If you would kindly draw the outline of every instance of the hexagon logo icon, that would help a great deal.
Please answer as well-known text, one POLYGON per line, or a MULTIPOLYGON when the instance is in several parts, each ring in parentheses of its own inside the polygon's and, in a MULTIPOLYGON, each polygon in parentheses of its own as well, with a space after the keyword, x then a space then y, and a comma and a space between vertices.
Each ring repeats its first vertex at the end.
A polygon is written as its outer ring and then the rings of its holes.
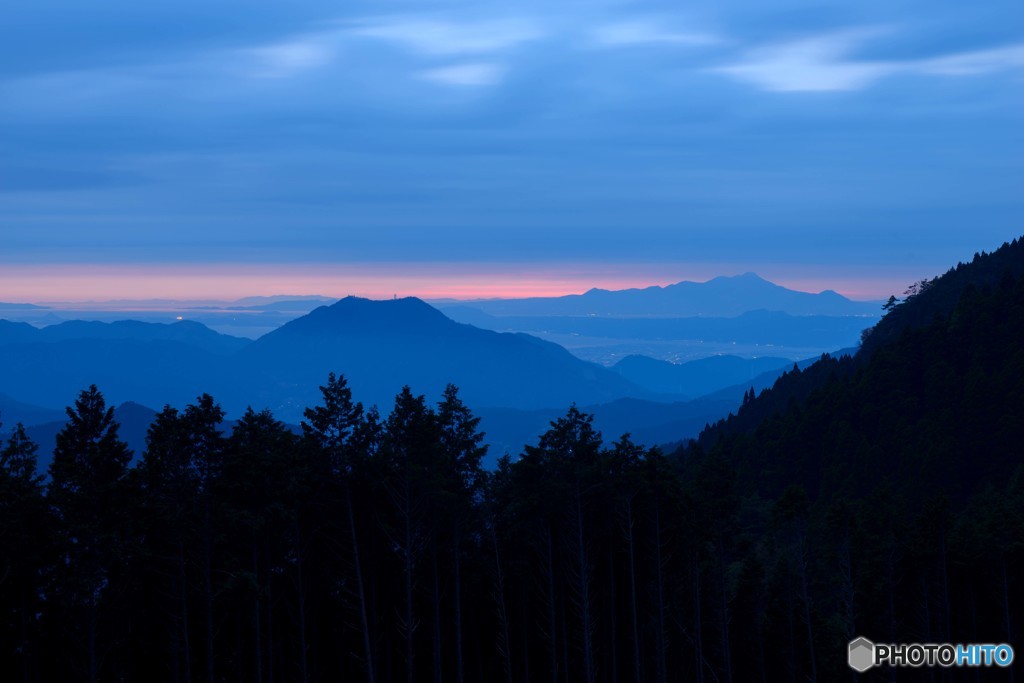
POLYGON ((851 668, 860 673, 862 673, 874 666, 874 644, 870 641, 863 637, 859 637, 849 643, 848 650, 848 663, 851 668))

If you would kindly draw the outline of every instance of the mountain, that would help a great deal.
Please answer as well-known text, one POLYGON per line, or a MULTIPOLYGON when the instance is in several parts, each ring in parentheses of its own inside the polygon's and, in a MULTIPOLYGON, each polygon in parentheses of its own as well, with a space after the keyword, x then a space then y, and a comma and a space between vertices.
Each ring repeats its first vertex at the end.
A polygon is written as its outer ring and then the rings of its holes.
POLYGON ((0 437, 4 437, 7 431, 19 422, 26 426, 44 423, 62 419, 63 411, 22 402, 0 393, 0 423, 5 429, 0 433, 0 437))
POLYGON ((223 306, 233 308, 240 307, 265 310, 277 307, 290 307, 286 310, 309 307, 311 309, 324 304, 333 303, 337 299, 316 295, 277 295, 273 296, 255 296, 239 299, 223 306))
POLYGON ((15 322, 0 319, 0 345, 11 343, 17 343, 39 341, 39 330, 28 323, 22 322, 15 322))
POLYGON ((4 312, 11 311, 33 311, 44 310, 46 307, 36 305, 27 303, 22 303, 0 302, 0 311, 4 312))
POLYGON ((12 323, 8 321, 0 321, 0 344, 35 342, 54 342, 91 339, 100 340, 170 341, 197 347, 206 351, 223 354, 230 353, 248 344, 250 340, 220 334, 199 323, 191 321, 180 321, 170 324, 153 323, 128 320, 105 322, 72 320, 38 329, 26 323, 12 323))
MULTIPOLYGON (((133 402, 126 402, 115 407, 114 416, 119 425, 119 436, 133 452, 133 461, 137 461, 145 450, 148 429, 156 414, 154 410, 133 402)), ((46 473, 52 458, 53 450, 56 444, 56 436, 66 424, 66 416, 62 413, 60 418, 46 423, 30 426, 26 430, 30 438, 39 445, 37 468, 39 472, 46 473)))
POLYGON ((774 284, 751 272, 740 275, 718 277, 706 282, 682 281, 671 285, 621 290, 592 289, 583 294, 558 297, 471 301, 463 304, 495 316, 523 315, 602 316, 667 316, 678 317, 701 316, 729 317, 756 310, 778 311, 795 315, 857 316, 862 315, 877 315, 879 303, 852 301, 831 290, 815 293, 799 292, 774 284))
POLYGON ((273 385, 257 397, 285 419, 293 419, 319 399, 317 388, 331 371, 345 374, 357 399, 387 409, 402 386, 408 384, 418 393, 437 398, 447 383, 456 383, 465 402, 475 406, 502 406, 529 409, 604 402, 628 396, 644 396, 648 393, 612 371, 578 359, 557 345, 523 334, 498 333, 455 322, 417 298, 377 301, 350 297, 320 308, 265 335, 238 353, 237 358, 246 367, 259 368, 273 378, 273 385))
POLYGON ((765 357, 750 359, 729 355, 718 355, 681 364, 677 364, 640 355, 632 355, 624 358, 613 366, 613 370, 638 385, 656 393, 673 394, 693 397, 702 396, 727 387, 749 381, 763 373, 789 366, 793 361, 778 357, 765 357))
POLYGON ((238 406, 260 376, 258 372, 236 370, 232 355, 250 341, 219 334, 198 323, 185 321, 168 324, 121 321, 110 323, 87 321, 69 321, 40 329, 27 324, 0 321, 0 390, 29 403, 48 406, 70 404, 81 389, 96 383, 111 402, 139 401, 148 405, 179 404, 192 400, 202 391, 220 392, 225 402, 240 410, 246 406, 238 406))
POLYGON ((83 388, 96 383, 110 403, 136 401, 148 405, 182 405, 203 392, 210 392, 232 410, 244 410, 246 401, 258 386, 266 386, 258 370, 238 367, 233 355, 212 352, 201 347, 176 341, 157 340, 85 338, 44 342, 10 343, 0 346, 0 390, 25 402, 43 405, 69 405, 83 388))

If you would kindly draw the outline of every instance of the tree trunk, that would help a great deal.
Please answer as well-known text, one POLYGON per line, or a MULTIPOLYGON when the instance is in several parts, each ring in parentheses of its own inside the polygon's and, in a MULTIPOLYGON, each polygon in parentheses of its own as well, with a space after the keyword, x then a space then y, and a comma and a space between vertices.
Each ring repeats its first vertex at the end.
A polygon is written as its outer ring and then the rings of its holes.
POLYGON ((267 584, 267 598, 265 602, 266 606, 267 636, 266 669, 268 683, 273 683, 275 671, 275 654, 274 635, 273 612, 274 601, 273 600, 273 575, 268 565, 267 584))
POLYGON ((556 602, 555 591, 553 543, 550 521, 544 528, 545 533, 544 542, 545 549, 548 608, 549 627, 548 638, 550 643, 551 659, 550 672, 551 670, 552 683, 558 683, 559 677, 559 661, 557 631, 556 602))
POLYGON ((252 546, 252 566, 254 587, 255 591, 254 622, 254 666, 256 683, 262 683, 263 679, 262 638, 262 626, 261 622, 262 608, 260 597, 259 574, 258 569, 257 550, 255 540, 252 546))
POLYGON ((608 601, 610 614, 609 622, 610 642, 609 640, 610 672, 609 674, 611 683, 618 683, 618 653, 616 613, 615 598, 617 594, 615 582, 615 568, 613 547, 609 543, 608 550, 608 562, 609 582, 608 601))
POLYGON ((804 616, 807 634, 811 672, 811 679, 812 683, 816 683, 817 679, 817 669, 811 609, 811 604, 808 581, 807 570, 807 560, 805 543, 802 534, 799 540, 799 560, 801 587, 804 616))
POLYGON ((433 675, 434 683, 442 683, 443 675, 441 625, 441 615, 439 573, 437 554, 436 539, 431 539, 432 586, 432 635, 433 675))
POLYGON ((204 586, 204 610, 205 622, 207 683, 215 683, 214 636, 213 613, 212 555, 212 544, 210 523, 209 500, 205 504, 203 536, 204 552, 203 558, 204 586))
POLYGON ((345 485, 345 493, 348 521, 353 553, 353 561, 356 578, 358 596, 362 629, 365 663, 368 683, 375 683, 374 661, 367 610, 366 595, 363 580, 357 532, 350 483, 346 478, 345 485))
POLYGON ((414 659, 415 654, 414 645, 414 633, 415 629, 414 616, 414 588, 413 573, 414 569, 413 542, 413 524, 411 507, 411 482, 407 473, 405 481, 405 495, 403 507, 404 527, 404 546, 403 551, 405 587, 405 630, 406 652, 406 677, 407 683, 413 683, 415 678, 414 659))
POLYGON ((725 563, 725 551, 723 538, 720 531, 718 537, 718 563, 720 606, 721 636, 724 670, 724 680, 728 683, 732 683, 733 678, 732 671, 728 601, 725 563))
POLYGON ((453 533, 454 591, 454 616, 456 659, 456 683, 464 683, 463 641, 462 626, 461 575, 460 525, 456 522, 453 533))
POLYGON ((700 573, 700 559, 696 548, 692 554, 692 564, 694 576, 694 619, 695 641, 696 679, 697 683, 704 683, 704 662, 702 616, 702 591, 700 573))
POLYGON ((495 576, 496 580, 495 595, 498 612, 499 622, 501 628, 499 648, 504 660, 503 665, 506 683, 512 683, 513 679, 512 672, 512 655, 509 623, 505 596, 504 575, 500 555, 500 551, 496 532, 492 525, 490 532, 494 556, 496 572, 495 576))
POLYGON ((667 642, 665 627, 665 612, 662 543, 662 536, 660 520, 660 505, 656 495, 654 503, 654 519, 655 579, 656 603, 656 683, 667 683, 666 659, 667 642))
POLYGON ((296 559, 296 577, 299 637, 300 652, 299 653, 301 682, 305 683, 309 682, 306 607, 305 589, 303 577, 304 552, 302 542, 300 525, 296 522, 295 527, 296 559))
POLYGON ((584 530, 581 495, 577 486, 576 497, 576 527, 578 584, 581 618, 584 679, 587 683, 594 683, 596 676, 593 651, 593 616, 591 612, 590 579, 589 561, 586 550, 586 540, 584 530))
POLYGON ((188 589, 184 546, 183 542, 179 540, 178 549, 178 566, 180 594, 180 603, 181 637, 184 678, 185 683, 191 683, 191 656, 189 636, 188 604, 187 597, 188 589))
POLYGON ((628 552, 630 592, 630 604, 632 625, 633 654, 634 682, 639 683, 643 682, 642 670, 638 618, 638 610, 636 588, 636 580, 634 534, 634 524, 632 506, 632 500, 628 500, 626 511, 626 519, 625 530, 628 552))

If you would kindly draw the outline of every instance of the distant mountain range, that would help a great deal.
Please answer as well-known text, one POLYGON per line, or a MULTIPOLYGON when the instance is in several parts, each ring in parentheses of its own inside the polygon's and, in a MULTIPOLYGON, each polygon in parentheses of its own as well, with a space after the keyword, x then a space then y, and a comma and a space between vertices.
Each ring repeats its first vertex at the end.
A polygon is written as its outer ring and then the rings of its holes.
POLYGON ((6 312, 17 311, 41 310, 44 308, 37 305, 26 303, 20 303, 0 302, 0 311, 6 312))
POLYGON ((0 319, 0 345, 15 343, 52 342, 82 340, 121 340, 178 342, 215 353, 228 354, 250 343, 250 340, 217 333, 202 324, 191 321, 181 321, 170 324, 164 324, 125 320, 108 323, 95 321, 73 320, 45 327, 40 329, 26 323, 14 323, 0 319))
POLYGON ((245 367, 261 368, 273 381, 260 398, 286 418, 300 413, 299 409, 318 400, 318 387, 329 371, 344 372, 358 399, 387 408, 404 383, 429 396, 438 397, 448 382, 455 383, 469 405, 538 408, 563 406, 573 402, 600 403, 628 396, 644 396, 647 392, 606 368, 580 360, 561 347, 525 334, 498 333, 455 322, 434 308, 416 298, 377 301, 348 297, 330 306, 322 307, 264 336, 238 353, 237 360, 245 367))
MULTIPOLYGON (((457 305, 471 307, 495 316, 541 316, 686 317, 697 316, 730 317, 757 310, 775 311, 796 315, 853 316, 878 316, 880 302, 853 301, 831 290, 815 293, 795 291, 770 282, 753 273, 718 277, 705 282, 682 281, 671 285, 613 291, 594 288, 583 294, 557 297, 468 301, 457 305)), ((453 304, 439 304, 442 310, 453 304)))
MULTIPOLYGON (((61 407, 71 403, 79 391, 94 382, 121 412, 134 447, 141 447, 152 412, 165 404, 183 406, 205 391, 213 395, 233 417, 249 406, 272 409, 278 418, 297 425, 305 408, 319 401, 318 387, 330 371, 345 374, 357 400, 388 412, 395 395, 405 383, 434 401, 448 382, 459 386, 462 398, 482 415, 490 444, 516 450, 574 402, 595 413, 598 426, 613 436, 629 429, 640 442, 653 443, 691 435, 735 406, 748 386, 768 386, 792 361, 782 357, 742 358, 724 354, 679 365, 644 357, 628 356, 611 369, 582 360, 558 345, 521 332, 496 331, 458 322, 417 298, 375 301, 351 297, 323 306, 320 297, 274 297, 237 301, 237 310, 254 305, 254 315, 316 307, 254 341, 218 333, 197 322, 68 321, 42 328, 0 319, 0 419, 9 427, 18 421, 32 424, 43 444, 48 444, 65 419, 61 407)), ((658 339, 685 334, 725 340, 813 340, 822 344, 856 335, 865 324, 857 304, 833 293, 811 294, 793 292, 750 275, 621 292, 594 290, 578 297, 475 303, 498 308, 497 314, 466 307, 448 307, 453 316, 465 315, 500 326, 532 320, 567 333, 658 339), (727 317, 697 317, 719 303, 727 317), (502 316, 506 306, 527 312, 522 316, 502 316), (783 310, 741 311, 750 306, 783 310), (627 310, 638 313, 631 317, 613 317, 627 310)))
POLYGON ((153 322, 165 324, 178 320, 201 323, 219 332, 253 339, 295 318, 305 314, 317 307, 337 300, 316 295, 251 297, 232 301, 210 300, 181 300, 161 299, 76 302, 57 302, 46 305, 0 303, 0 315, 13 321, 28 322, 37 325, 54 325, 64 321, 81 320, 117 322, 129 317, 138 322, 153 322))
POLYGON ((597 404, 625 397, 651 397, 651 393, 610 370, 579 359, 559 346, 524 334, 504 334, 456 323, 419 299, 373 301, 350 297, 295 320, 253 342, 218 334, 196 323, 183 321, 174 324, 69 322, 39 330, 23 323, 0 322, 0 390, 24 403, 50 407, 70 404, 79 390, 95 382, 114 404, 132 400, 154 407, 185 404, 201 392, 210 392, 234 415, 249 406, 272 408, 281 420, 298 421, 304 408, 319 400, 318 387, 331 371, 346 374, 358 400, 389 410, 392 399, 405 383, 429 397, 438 397, 448 382, 458 384, 465 400, 475 406, 501 406, 524 409, 561 407, 570 403, 597 404))
POLYGON ((0 432, 0 436, 5 437, 8 430, 18 423, 26 425, 34 425, 64 419, 64 412, 55 408, 46 408, 17 400, 4 394, 0 394, 0 424, 4 426, 4 431, 0 432))

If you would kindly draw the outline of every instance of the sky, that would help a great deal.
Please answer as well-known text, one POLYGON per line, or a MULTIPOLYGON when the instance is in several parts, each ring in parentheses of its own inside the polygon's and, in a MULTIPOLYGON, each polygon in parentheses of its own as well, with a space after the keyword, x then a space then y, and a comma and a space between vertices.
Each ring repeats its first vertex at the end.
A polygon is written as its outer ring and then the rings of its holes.
POLYGON ((1024 3, 1015 1, 701 2, 533 2, 250 0, 147 2, 120 0, 13 0, 0 18, 0 301, 314 293, 332 295, 511 296, 672 282, 749 271, 810 292, 830 288, 857 298, 883 297, 1024 232, 1024 3))

